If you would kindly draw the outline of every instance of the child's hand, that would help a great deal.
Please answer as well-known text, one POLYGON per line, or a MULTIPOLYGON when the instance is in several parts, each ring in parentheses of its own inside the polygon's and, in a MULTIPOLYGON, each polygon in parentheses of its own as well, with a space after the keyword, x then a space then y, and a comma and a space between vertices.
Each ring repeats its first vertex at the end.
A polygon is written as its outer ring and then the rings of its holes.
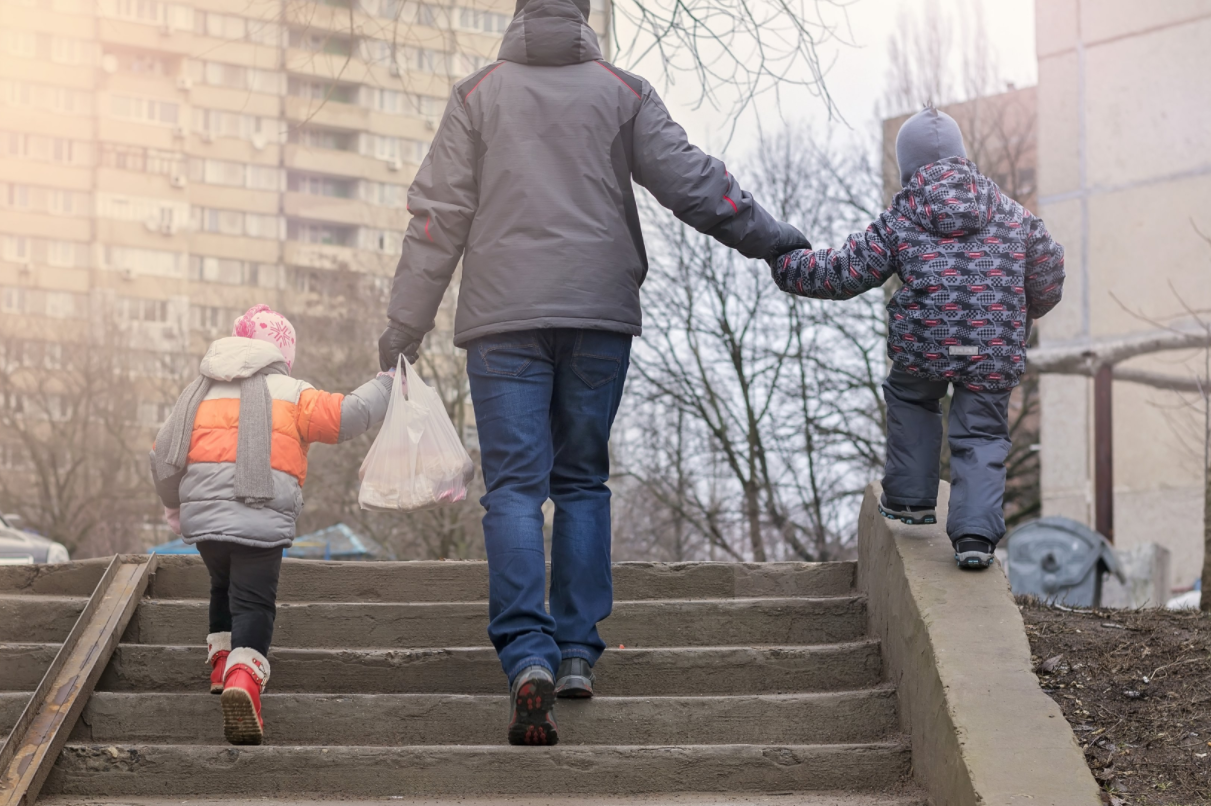
POLYGON ((178 536, 181 536, 180 515, 180 508, 172 508, 164 507, 164 516, 167 523, 174 534, 178 536))
POLYGON ((382 377, 386 376, 389 377, 394 378, 396 373, 396 368, 392 368, 383 372, 379 372, 376 377, 382 377))
POLYGON ((767 261, 776 280, 786 269, 791 261, 800 250, 792 250, 779 255, 770 257, 767 261))

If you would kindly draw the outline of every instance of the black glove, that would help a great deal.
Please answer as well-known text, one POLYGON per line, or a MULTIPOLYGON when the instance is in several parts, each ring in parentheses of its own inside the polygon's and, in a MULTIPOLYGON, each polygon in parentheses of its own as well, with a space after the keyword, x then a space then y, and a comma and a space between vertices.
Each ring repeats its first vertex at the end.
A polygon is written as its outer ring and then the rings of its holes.
POLYGON ((779 233, 771 246, 770 250, 764 258, 771 268, 776 270, 779 258, 789 252, 804 249, 812 249, 810 241, 795 227, 784 222, 779 222, 779 233))
POLYGON ((397 367, 398 359, 401 354, 411 363, 415 363, 418 357, 423 335, 402 326, 391 321, 380 337, 379 346, 380 369, 384 372, 397 367))

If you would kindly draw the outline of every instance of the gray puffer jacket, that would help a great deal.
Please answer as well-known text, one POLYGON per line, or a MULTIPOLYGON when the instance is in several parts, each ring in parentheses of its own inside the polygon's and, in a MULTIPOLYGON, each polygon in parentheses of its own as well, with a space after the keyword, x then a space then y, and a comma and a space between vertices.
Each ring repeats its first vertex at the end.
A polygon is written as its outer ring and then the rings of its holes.
POLYGON ((433 327, 435 313, 461 256, 463 267, 454 342, 461 346, 480 336, 535 328, 572 327, 640 334, 640 289, 648 267, 632 183, 634 179, 687 224, 752 258, 765 258, 807 243, 800 234, 762 209, 720 162, 691 145, 648 82, 603 61, 596 35, 586 22, 588 0, 519 0, 517 13, 504 36, 498 61, 456 85, 435 139, 409 191, 410 220, 387 314, 397 327, 420 336, 433 327))

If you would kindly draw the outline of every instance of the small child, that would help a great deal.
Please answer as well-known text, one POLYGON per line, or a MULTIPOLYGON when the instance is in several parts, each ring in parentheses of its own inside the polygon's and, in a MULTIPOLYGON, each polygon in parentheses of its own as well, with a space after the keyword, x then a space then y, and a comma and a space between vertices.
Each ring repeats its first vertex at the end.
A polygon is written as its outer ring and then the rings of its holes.
POLYGON ((983 569, 992 564, 994 548, 1004 534, 1003 500, 1010 441, 1008 411, 1010 393, 1023 372, 1030 321, 1046 314, 1060 301, 1064 277, 1064 253, 1038 218, 1008 197, 967 158, 960 130, 953 118, 928 107, 905 122, 895 142, 903 189, 866 232, 851 235, 842 249, 795 250, 770 261, 775 282, 786 292, 823 299, 846 300, 884 283, 897 274, 904 285, 889 299, 888 355, 894 364, 883 386, 888 422, 887 457, 880 510, 885 517, 911 524, 935 523, 943 428, 940 401, 953 383, 954 391, 949 417, 952 486, 947 528, 960 568, 983 569))
POLYGON ((201 361, 199 377, 182 392, 167 422, 161 428, 151 455, 152 475, 169 524, 189 544, 196 545, 211 577, 208 647, 211 693, 221 694, 225 736, 233 744, 261 744, 263 736, 260 697, 271 674, 267 654, 272 638, 283 549, 292 545, 301 506, 310 443, 337 443, 355 437, 383 422, 392 381, 385 372, 347 396, 320 391, 290 376, 296 348, 295 329, 284 316, 258 304, 236 321, 232 337, 215 340, 201 361))

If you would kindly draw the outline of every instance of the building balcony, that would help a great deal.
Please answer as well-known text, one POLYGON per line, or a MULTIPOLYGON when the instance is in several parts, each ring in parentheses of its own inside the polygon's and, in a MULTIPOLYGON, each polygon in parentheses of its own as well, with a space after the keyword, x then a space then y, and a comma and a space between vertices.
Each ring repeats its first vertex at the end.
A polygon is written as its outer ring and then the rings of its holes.
POLYGON ((0 59, 0 78, 15 78, 21 80, 33 80, 40 83, 80 90, 91 91, 94 86, 94 75, 93 71, 74 66, 59 64, 46 59, 29 59, 7 57, 0 59))
POLYGON ((189 251, 193 254, 215 257, 237 259, 255 263, 277 263, 283 242, 276 240, 201 232, 192 232, 189 236, 189 251))
POLYGON ((0 230, 8 233, 24 235, 37 238, 59 239, 86 242, 92 240, 90 216, 70 216, 56 215, 44 212, 25 212, 6 210, 0 222, 0 230))
POLYGON ((292 74, 311 77, 317 79, 353 84, 367 83, 369 74, 366 63, 355 55, 351 57, 344 55, 318 52, 307 50, 292 48, 287 50, 285 60, 285 70, 292 74))
MULTIPOLYGON (((98 122, 98 140, 106 142, 139 146, 165 151, 173 151, 183 144, 184 137, 179 135, 185 131, 185 127, 175 127, 133 122, 111 118, 101 117, 98 122)), ((99 100, 108 104, 108 96, 104 96, 99 100)))
POLYGON ((313 148, 288 143, 286 147, 285 163, 288 168, 322 174, 405 183, 410 181, 414 168, 405 164, 399 171, 394 171, 382 160, 361 155, 353 152, 313 148))
POLYGON ((193 106, 272 118, 279 117, 279 98, 275 95, 225 87, 220 87, 195 83, 189 91, 189 103, 193 106))
POLYGON ((289 96, 285 100, 285 110, 286 118, 293 123, 306 123, 310 125, 360 132, 370 130, 371 111, 359 105, 289 96))
POLYGON ((382 275, 391 273, 398 261, 398 255, 390 255, 343 246, 286 241, 284 245, 283 258, 284 265, 327 270, 346 270, 372 274, 382 275))
POLYGON ((92 169, 85 166, 70 166, 23 159, 0 157, 0 181, 88 191, 92 189, 92 169))
POLYGON ((287 216, 304 218, 312 220, 358 226, 371 225, 373 216, 370 204, 356 199, 325 196, 302 193, 289 192, 284 195, 284 209, 287 216))
POLYGON ((172 29, 160 26, 107 18, 97 28, 97 40, 106 45, 119 45, 124 47, 163 52, 186 56, 200 51, 197 40, 205 41, 205 38, 196 37, 192 32, 172 29))
POLYGON ((374 204, 359 199, 334 197, 292 192, 287 192, 284 197, 284 208, 286 216, 330 223, 396 230, 404 230, 410 217, 406 210, 374 204))
POLYGON ((190 203, 195 206, 275 215, 279 212, 278 193, 274 192, 206 184, 194 182, 188 186, 187 193, 190 203))

